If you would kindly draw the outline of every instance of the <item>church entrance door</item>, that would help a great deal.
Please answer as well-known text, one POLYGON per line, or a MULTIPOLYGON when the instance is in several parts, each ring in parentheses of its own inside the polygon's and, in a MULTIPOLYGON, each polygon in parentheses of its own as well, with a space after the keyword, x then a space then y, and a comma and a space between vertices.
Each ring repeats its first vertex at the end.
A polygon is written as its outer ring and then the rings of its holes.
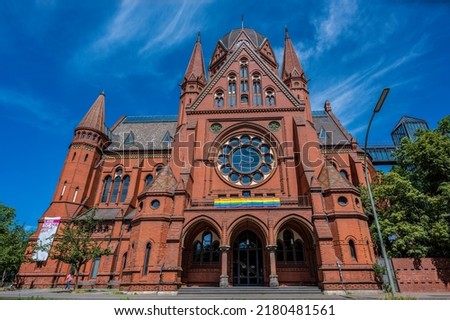
POLYGON ((249 230, 245 230, 237 236, 233 244, 233 285, 238 286, 256 286, 263 285, 263 253, 261 241, 255 233, 249 230))

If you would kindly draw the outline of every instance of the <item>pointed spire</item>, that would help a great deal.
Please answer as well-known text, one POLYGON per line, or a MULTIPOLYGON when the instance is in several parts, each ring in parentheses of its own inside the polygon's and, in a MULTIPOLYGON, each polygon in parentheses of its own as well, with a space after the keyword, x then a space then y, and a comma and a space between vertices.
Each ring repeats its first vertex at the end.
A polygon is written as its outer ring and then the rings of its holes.
POLYGON ((282 79, 283 81, 289 78, 294 77, 304 77, 304 73, 301 65, 296 53, 288 32, 288 28, 285 26, 285 44, 283 57, 282 74, 282 79))
POLYGON ((105 133, 104 121, 105 115, 105 93, 102 91, 97 98, 79 124, 78 123, 77 129, 82 128, 94 130, 100 133, 105 133))
POLYGON ((200 32, 199 31, 197 38, 192 54, 190 60, 188 67, 185 73, 185 80, 197 80, 204 83, 206 82, 205 73, 204 63, 201 43, 200 32))

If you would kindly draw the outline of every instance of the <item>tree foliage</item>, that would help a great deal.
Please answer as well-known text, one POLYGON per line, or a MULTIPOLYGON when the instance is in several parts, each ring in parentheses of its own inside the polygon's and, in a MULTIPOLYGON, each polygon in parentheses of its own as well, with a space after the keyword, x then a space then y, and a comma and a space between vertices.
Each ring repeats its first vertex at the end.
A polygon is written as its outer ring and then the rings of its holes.
POLYGON ((89 215, 86 219, 82 219, 74 220, 61 226, 58 232, 54 237, 54 241, 50 253, 50 258, 69 264, 70 264, 75 272, 75 288, 78 288, 78 279, 81 268, 89 261, 101 257, 101 256, 110 254, 110 249, 100 241, 94 238, 93 236, 97 223, 94 219, 93 215, 89 215))
MULTIPOLYGON (((417 131, 417 140, 413 142, 407 139, 402 140, 401 146, 395 155, 399 164, 387 173, 381 173, 372 185, 372 189, 385 245, 390 255, 394 257, 450 257, 450 116, 446 116, 439 124, 437 130, 417 131)), ((362 193, 365 210, 370 216, 371 212, 367 196, 367 191, 363 188, 362 193)), ((374 224, 370 227, 375 241, 378 245, 378 239, 374 224)))
POLYGON ((28 239, 31 233, 25 231, 24 226, 20 225, 15 222, 16 215, 15 214, 15 210, 0 203, 0 267, 1 285, 3 285, 8 274, 15 274, 19 268, 21 263, 25 260, 25 252, 27 245, 28 239))

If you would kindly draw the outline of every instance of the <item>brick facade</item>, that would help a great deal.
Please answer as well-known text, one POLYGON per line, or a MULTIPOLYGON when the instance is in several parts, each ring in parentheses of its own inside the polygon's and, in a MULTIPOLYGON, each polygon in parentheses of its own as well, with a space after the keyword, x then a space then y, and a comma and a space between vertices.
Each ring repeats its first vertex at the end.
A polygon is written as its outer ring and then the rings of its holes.
MULTIPOLYGON (((312 112, 306 78, 287 31, 283 62, 280 70, 268 39, 251 29, 232 30, 219 41, 212 56, 207 81, 200 38, 196 42, 181 86, 180 109, 178 117, 124 117, 108 130, 104 127, 105 97, 101 93, 76 129, 51 205, 39 221, 39 227, 31 242, 36 242, 45 217, 61 217, 63 223, 95 211, 96 217, 103 226, 94 236, 109 244, 112 254, 85 265, 80 276, 83 281, 93 281, 97 287, 107 287, 114 280, 123 290, 176 290, 182 286, 218 286, 259 285, 263 286, 316 285, 325 290, 360 289, 377 289, 372 267, 375 259, 366 217, 363 211, 357 186, 364 183, 362 162, 363 152, 334 115, 329 102, 325 102, 324 111, 312 112)), ((48 259, 43 262, 24 263, 18 273, 22 287, 62 286, 69 266, 48 259)))

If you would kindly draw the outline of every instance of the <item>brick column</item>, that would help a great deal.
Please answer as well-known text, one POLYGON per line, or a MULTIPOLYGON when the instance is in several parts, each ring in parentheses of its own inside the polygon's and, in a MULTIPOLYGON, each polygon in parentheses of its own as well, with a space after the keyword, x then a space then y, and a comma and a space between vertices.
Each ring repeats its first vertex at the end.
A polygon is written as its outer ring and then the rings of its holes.
POLYGON ((219 286, 223 288, 225 288, 229 286, 228 266, 227 258, 230 247, 229 245, 224 245, 219 247, 220 251, 222 252, 221 267, 221 273, 219 286))
POLYGON ((278 277, 276 269, 276 257, 275 255, 277 247, 276 245, 270 245, 266 246, 266 248, 269 252, 270 262, 270 267, 269 286, 272 287, 277 287, 279 286, 278 277))

